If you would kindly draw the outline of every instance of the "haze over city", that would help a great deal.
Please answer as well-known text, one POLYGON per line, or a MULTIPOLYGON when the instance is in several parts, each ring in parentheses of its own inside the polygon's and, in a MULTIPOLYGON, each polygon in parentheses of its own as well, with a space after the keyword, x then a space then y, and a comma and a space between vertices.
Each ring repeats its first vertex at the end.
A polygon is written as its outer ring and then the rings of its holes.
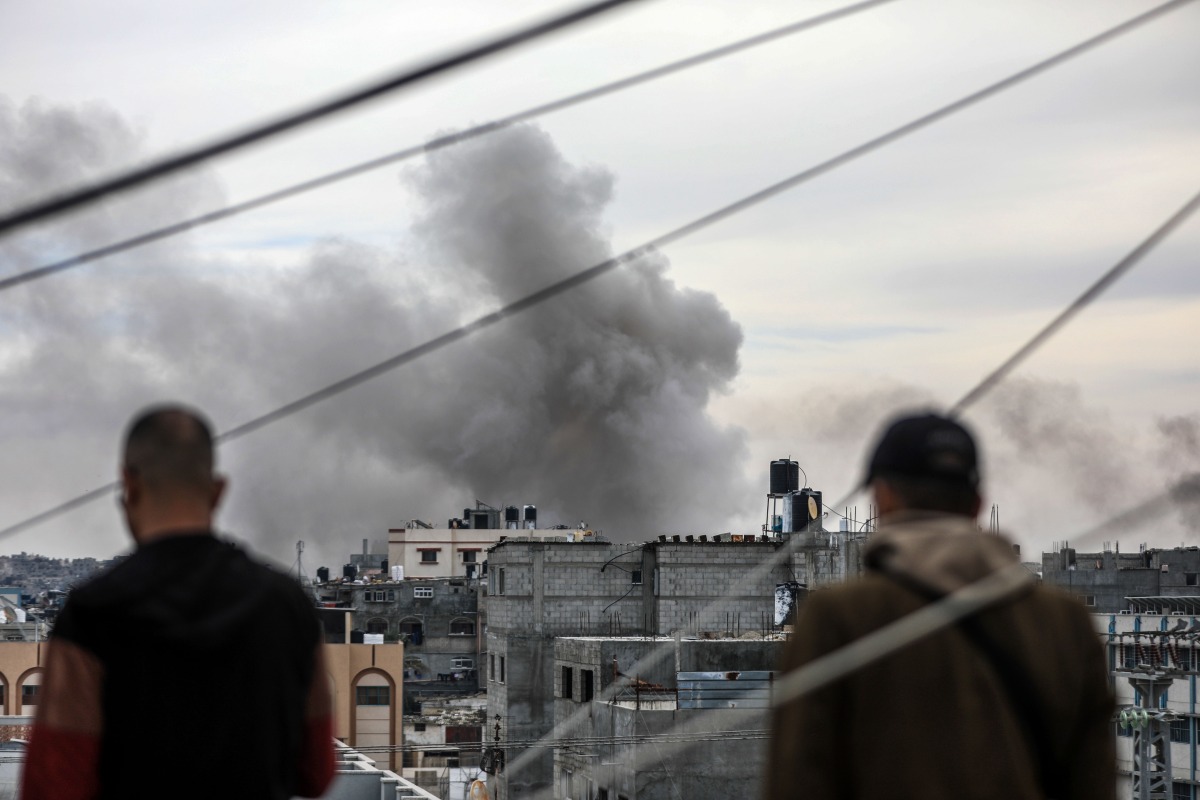
MULTIPOLYGON (((490 330, 229 445, 220 454, 233 486, 221 527, 285 564, 303 538, 310 570, 415 517, 443 522, 474 501, 539 505, 545 522, 589 522, 617 541, 669 533, 756 532, 762 524, 769 460, 790 455, 831 503, 857 483, 865 444, 893 410, 950 405, 1196 193, 1200 109, 1194 90, 1200 10, 1193 5, 1003 95, 490 330)), ((914 118, 1152 7, 1149 2, 942 4, 904 0, 645 86, 0 295, 0 375, 4 376, 1 527, 114 479, 120 430, 136 408, 166 398, 195 403, 227 429, 914 118)), ((0 210, 203 140, 557 8, 558 4, 457 2, 436 5, 279 3, 170 7, 141 3, 11 6, 0 16, 0 210)), ((988 500, 1030 556, 1155 494, 1200 466, 1199 282, 1194 268, 1200 225, 1193 219, 965 416, 983 441, 988 500)), ((836 7, 830 3, 663 2, 636 7, 88 211, 0 239, 0 274, 12 273, 836 7)), ((126 546, 115 505, 100 501, 0 543, 0 551, 107 557, 126 546)), ((1103 538, 1173 547, 1195 528, 1175 509, 1142 527, 1103 538)))

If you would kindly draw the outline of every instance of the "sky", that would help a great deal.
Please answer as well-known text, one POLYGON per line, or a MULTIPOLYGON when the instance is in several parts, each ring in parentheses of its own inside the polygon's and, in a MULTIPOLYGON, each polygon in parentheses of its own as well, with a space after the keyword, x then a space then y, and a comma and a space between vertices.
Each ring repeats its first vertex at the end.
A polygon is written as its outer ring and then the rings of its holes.
MULTIPOLYGON (((232 480, 221 528, 284 565, 303 539, 308 573, 415 517, 440 523, 476 502, 539 505, 544 522, 585 523, 618 540, 688 532, 757 531, 764 518, 769 461, 791 456, 832 505, 857 484, 865 452, 885 419, 901 410, 948 407, 1194 195, 1200 182, 1199 4, 1193 3, 1058 69, 645 258, 555 301, 225 447, 219 461, 232 480)), ((137 408, 171 398, 199 405, 224 430, 863 142, 1153 7, 1144 2, 896 2, 490 137, 426 156, 0 295, 0 527, 114 479, 120 431, 137 408)), ((562 8, 555 2, 157 3, 0 4, 0 210, 214 138, 562 8)), ((964 417, 981 438, 988 504, 1028 557, 1067 539, 1081 547, 1199 544, 1195 519, 1171 506, 1120 531, 1082 539, 1086 531, 1200 469, 1199 220, 1191 219, 964 417)), ((21 270, 838 7, 837 3, 644 0, 623 11, 90 209, 0 239, 0 275, 21 270)), ((114 503, 103 500, 1 542, 0 551, 107 557, 127 546, 114 503)), ((825 526, 836 530, 838 512, 870 516, 861 494, 832 509, 825 526)))

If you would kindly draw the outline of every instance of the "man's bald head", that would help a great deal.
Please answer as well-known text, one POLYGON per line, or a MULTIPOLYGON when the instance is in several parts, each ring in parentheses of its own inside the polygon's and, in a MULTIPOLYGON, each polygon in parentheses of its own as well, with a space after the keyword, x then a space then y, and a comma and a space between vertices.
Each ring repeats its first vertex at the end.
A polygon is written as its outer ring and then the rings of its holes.
POLYGON ((182 406, 168 405, 150 408, 139 415, 131 424, 125 439, 123 467, 126 473, 137 477, 149 492, 210 493, 214 479, 214 448, 211 427, 199 412, 182 406))

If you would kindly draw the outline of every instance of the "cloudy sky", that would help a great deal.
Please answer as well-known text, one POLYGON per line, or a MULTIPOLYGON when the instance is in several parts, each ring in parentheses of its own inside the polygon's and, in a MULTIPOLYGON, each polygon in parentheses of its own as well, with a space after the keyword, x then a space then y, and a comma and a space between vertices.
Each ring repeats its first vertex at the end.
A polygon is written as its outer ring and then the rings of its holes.
MULTIPOLYGON (((1057 70, 628 267, 554 303, 228 446, 221 458, 234 483, 223 526, 284 563, 304 538, 310 570, 414 517, 440 522, 471 503, 538 503, 547 522, 587 522, 620 539, 670 532, 754 531, 762 523, 768 461, 790 454, 831 502, 849 492, 878 423, 897 409, 951 404, 1200 189, 1199 4, 1192 4, 1057 70)), ((113 479, 119 431, 134 408, 169 397, 203 405, 223 430, 440 333, 475 315, 821 161, 1153 7, 1146 2, 897 2, 474 143, 395 166, 179 238, 0 295, 1 526, 113 479)), ((152 3, 129 2, 0 5, 0 208, 9 208, 138 162, 184 148, 555 10, 555 2, 152 3)), ((1196 270, 1200 220, 1191 220, 967 416, 983 440, 990 502, 1029 554, 1082 532, 1200 467, 1200 282, 1196 270)), ((0 272, 7 274, 269 190, 837 7, 836 3, 649 0, 590 25, 225 159, 103 207, 0 239, 0 272)), ((0 543, 0 551, 109 556, 125 544, 112 503, 99 502, 0 543)), ((1173 510, 1115 536, 1123 545, 1196 543, 1196 522, 1173 510)))

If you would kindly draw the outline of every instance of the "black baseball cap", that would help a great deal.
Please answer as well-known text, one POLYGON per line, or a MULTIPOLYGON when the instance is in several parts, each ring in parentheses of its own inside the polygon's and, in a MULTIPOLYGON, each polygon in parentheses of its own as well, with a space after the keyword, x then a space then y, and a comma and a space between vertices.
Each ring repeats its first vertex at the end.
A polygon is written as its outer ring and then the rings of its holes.
POLYGON ((880 438, 869 461, 865 484, 884 474, 936 478, 977 488, 980 480, 976 445, 970 432, 961 423, 937 414, 902 416, 892 421, 880 438))

